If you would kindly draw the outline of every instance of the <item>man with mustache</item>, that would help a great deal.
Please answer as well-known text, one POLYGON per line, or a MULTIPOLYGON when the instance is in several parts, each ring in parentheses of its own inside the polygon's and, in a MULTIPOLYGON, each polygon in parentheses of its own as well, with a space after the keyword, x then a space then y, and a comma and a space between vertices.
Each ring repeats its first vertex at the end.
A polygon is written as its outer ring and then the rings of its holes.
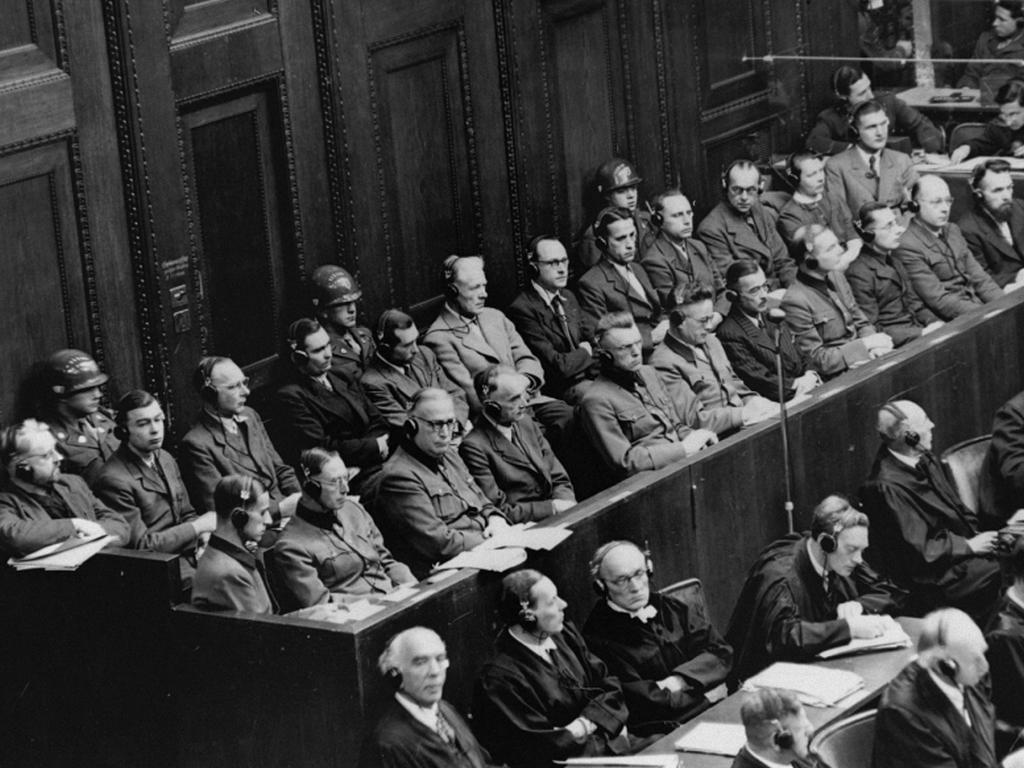
POLYGON ((1024 203, 1013 198, 1014 190, 1010 164, 1003 159, 990 159, 976 166, 971 174, 970 186, 975 198, 975 207, 962 216, 957 222, 968 245, 977 260, 999 286, 1004 288, 1009 284, 1024 282, 1024 203))

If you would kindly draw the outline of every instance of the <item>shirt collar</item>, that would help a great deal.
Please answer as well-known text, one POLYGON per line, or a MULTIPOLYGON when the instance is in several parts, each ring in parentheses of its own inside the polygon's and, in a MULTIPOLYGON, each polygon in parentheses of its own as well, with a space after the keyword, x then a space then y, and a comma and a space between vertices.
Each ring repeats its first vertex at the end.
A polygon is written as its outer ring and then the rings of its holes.
POLYGON ((395 364, 386 359, 378 352, 375 355, 377 359, 381 364, 385 365, 394 370, 404 375, 406 372, 404 367, 395 364))
POLYGON ((504 437, 510 442, 512 441, 513 433, 513 429, 512 425, 501 425, 489 416, 485 415, 484 418, 504 437))
POLYGON ((792 196, 792 200, 797 204, 806 205, 814 204, 820 202, 823 198, 823 194, 820 194, 815 197, 808 196, 798 191, 795 191, 792 196))
POLYGON ((876 173, 880 164, 881 150, 872 153, 867 151, 858 143, 856 147, 862 158, 865 164, 870 166, 870 158, 873 156, 877 158, 876 163, 876 173))
POLYGON ((942 692, 950 701, 958 713, 964 713, 965 709, 965 699, 963 690, 959 685, 952 684, 930 668, 927 671, 931 678, 942 692))
POLYGON ((550 292, 535 281, 532 281, 532 285, 534 289, 538 294, 544 303, 549 307, 551 307, 552 300, 556 295, 560 296, 560 292, 550 292))
POLYGON ((439 710, 439 705, 435 703, 427 707, 423 707, 401 692, 395 692, 395 699, 412 717, 436 733, 439 710))
POLYGON ((811 538, 809 537, 806 542, 806 547, 809 560, 816 573, 821 577, 825 577, 826 573, 824 564, 818 562, 818 561, 814 555, 811 545, 811 538))
POLYGON ((138 458, 139 461, 147 467, 152 469, 156 467, 156 453, 152 453, 145 455, 141 453, 133 446, 129 442, 125 441, 125 444, 133 455, 138 458))
POLYGON ((624 277, 628 282, 631 276, 635 276, 630 268, 629 264, 621 264, 608 258, 608 261, 618 273, 624 277))
POLYGON ((610 600, 606 600, 608 607, 614 612, 624 614, 636 619, 645 624, 651 619, 658 615, 657 608, 649 604, 635 611, 630 611, 623 608, 610 600))
POLYGON ((907 466, 916 469, 919 461, 919 457, 915 458, 909 457, 899 453, 889 448, 889 453, 896 459, 907 466))
POLYGON ((509 635, 526 648, 546 661, 550 661, 550 653, 558 647, 550 636, 541 641, 535 641, 522 636, 520 632, 509 629, 509 635))
POLYGON ((793 763, 779 763, 767 758, 755 750, 747 743, 746 749, 759 761, 769 768, 793 768, 793 763))

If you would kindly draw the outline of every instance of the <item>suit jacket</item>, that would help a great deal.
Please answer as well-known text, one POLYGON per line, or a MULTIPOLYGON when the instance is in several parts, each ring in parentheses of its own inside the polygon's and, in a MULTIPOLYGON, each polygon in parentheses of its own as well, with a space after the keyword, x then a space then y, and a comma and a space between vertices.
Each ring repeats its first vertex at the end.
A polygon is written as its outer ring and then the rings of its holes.
POLYGON ((829 227, 842 242, 856 236, 850 213, 845 205, 838 205, 835 199, 823 195, 820 201, 808 203, 791 198, 780 211, 777 222, 777 228, 782 238, 789 248, 794 258, 806 250, 804 243, 796 237, 799 230, 813 224, 829 227))
POLYGON ((630 732, 669 732, 678 724, 696 715, 709 705, 704 693, 725 682, 732 665, 732 649, 718 633, 707 616, 674 598, 652 593, 649 603, 658 613, 645 622, 610 607, 606 599, 598 600, 582 629, 590 649, 607 664, 610 672, 619 679, 629 711, 630 732), (657 682, 674 673, 684 679, 684 690, 674 693, 658 687, 657 682))
POLYGON ((191 604, 199 608, 212 611, 240 611, 259 614, 271 614, 277 612, 277 605, 267 583, 263 564, 257 557, 214 533, 198 562, 192 585, 191 604))
MULTIPOLYGON (((883 106, 890 123, 890 133, 912 137, 914 145, 933 153, 943 152, 943 135, 930 119, 890 92, 875 95, 875 99, 883 106)), ((807 137, 807 147, 820 154, 833 155, 855 145, 857 137, 850 124, 850 111, 845 101, 821 111, 807 137)))
POLYGON ((831 572, 827 593, 822 578, 814 567, 807 549, 810 533, 800 534, 790 534, 768 545, 760 554, 749 572, 732 615, 726 636, 735 653, 734 675, 735 681, 742 681, 775 661, 809 661, 820 651, 849 642, 851 638, 848 622, 837 617, 837 605, 850 601, 860 602, 865 613, 896 614, 904 603, 906 592, 865 565, 857 567, 849 578, 831 572))
POLYGON ((87 418, 97 434, 94 435, 81 427, 78 420, 64 418, 55 410, 45 412, 40 415, 40 419, 49 425, 57 442, 57 448, 63 457, 61 468, 62 472, 82 476, 88 485, 92 485, 103 466, 115 453, 120 443, 113 433, 115 424, 111 412, 101 409, 87 418))
POLYGON ((869 245, 865 245, 858 257, 847 269, 844 275, 859 306, 871 324, 890 335, 897 347, 921 336, 924 327, 938 318, 926 307, 913 289, 901 263, 891 255, 878 250, 869 245))
POLYGON ((824 377, 831 377, 842 373, 855 363, 870 360, 870 354, 860 338, 876 332, 856 302, 844 276, 838 272, 829 273, 825 282, 801 270, 796 282, 787 289, 782 301, 782 308, 786 313, 786 322, 794 337, 798 347, 811 361, 815 369, 824 377))
POLYGON ((275 435, 279 436, 282 455, 293 466, 298 464, 301 451, 315 446, 337 451, 347 465, 360 467, 364 472, 357 478, 361 483, 383 463, 378 438, 388 433, 387 424, 359 386, 331 372, 326 373, 331 389, 325 387, 313 378, 296 372, 290 381, 278 390, 275 396, 276 426, 275 435))
POLYGON ((471 332, 469 322, 446 304, 423 336, 423 342, 435 352, 439 363, 450 379, 462 388, 473 413, 479 412, 481 406, 475 392, 472 379, 479 371, 496 364, 506 365, 531 378, 542 386, 544 382, 544 373, 541 365, 507 317, 499 310, 485 306, 476 319, 482 338, 471 332))
POLYGON ((906 154, 886 148, 881 151, 878 163, 878 179, 868 178, 870 168, 857 147, 854 146, 826 159, 826 193, 833 211, 844 205, 852 220, 857 217, 862 206, 869 202, 878 201, 894 207, 902 204, 917 178, 911 158, 906 154))
MULTIPOLYGON (((776 372, 774 332, 764 320, 761 326, 756 325, 737 305, 733 307, 715 333, 736 372, 750 388, 759 394, 774 401, 778 401, 778 377, 776 372)), ((796 393, 791 380, 802 375, 812 367, 810 360, 798 349, 789 329, 784 322, 780 327, 780 344, 782 356, 785 398, 789 399, 796 393)))
POLYGON ((545 376, 544 393, 552 397, 575 399, 567 390, 596 378, 599 363, 589 352, 578 346, 580 341, 593 342, 593 321, 583 311, 575 295, 567 289, 562 289, 563 305, 572 339, 567 338, 557 315, 544 301, 534 287, 531 286, 518 294, 507 309, 507 313, 527 344, 542 364, 545 376))
POLYGON ((350 331, 360 348, 357 352, 338 334, 332 329, 325 326, 330 338, 332 351, 331 370, 335 374, 353 381, 358 381, 375 355, 376 345, 370 330, 362 326, 356 326, 350 331))
POLYGON ((108 534, 116 538, 109 546, 127 546, 131 536, 129 526, 122 516, 104 507, 80 477, 73 475, 61 475, 53 484, 52 491, 56 498, 54 512, 44 503, 45 499, 10 480, 0 489, 0 550, 10 556, 20 557, 46 546, 64 541, 76 535, 71 518, 81 518, 98 522, 108 534))
POLYGON ((1024 77, 1024 69, 1018 64, 1019 60, 1024 59, 1024 40, 1019 36, 1003 47, 999 46, 1000 41, 990 29, 980 34, 971 57, 975 59, 1007 59, 1006 63, 985 64, 979 63, 969 63, 963 75, 958 82, 957 87, 981 88, 986 95, 990 94, 994 96, 1001 86, 1011 79, 1024 77))
POLYGON ((945 238, 937 237, 915 217, 900 240, 895 256, 902 263, 914 289, 928 308, 942 320, 951 320, 1003 295, 1003 291, 981 267, 971 253, 967 243, 956 224, 947 224, 945 238))
POLYGON ((1004 240, 994 219, 977 205, 960 217, 957 223, 965 240, 976 259, 989 274, 998 286, 1002 287, 1014 281, 1018 272, 1024 267, 1024 204, 1019 200, 1012 200, 1008 225, 1014 242, 1012 246, 1004 240))
POLYGON ((459 444, 459 453, 480 488, 490 501, 513 520, 540 520, 553 514, 552 499, 576 500, 573 486, 562 464, 553 453, 539 426, 528 414, 513 426, 519 440, 519 445, 510 442, 487 417, 478 418, 473 429, 459 444))
POLYGON ((416 392, 425 387, 442 388, 451 395, 455 408, 455 417, 462 425, 468 421, 469 408, 465 393, 460 386, 448 378, 439 365, 433 351, 420 345, 417 353, 406 367, 406 374, 377 355, 368 364, 359 382, 364 393, 390 427, 400 427, 408 420, 408 409, 416 392))
POLYGON ((982 468, 981 495, 981 512, 999 524, 1009 519, 1024 499, 1024 390, 1001 406, 994 416, 991 442, 982 468))
POLYGON ((154 467, 149 467, 123 441, 117 452, 102 468, 93 486, 93 492, 108 508, 122 515, 129 524, 131 531, 130 547, 173 553, 181 553, 193 548, 197 538, 195 530, 190 521, 197 516, 189 500, 177 463, 167 451, 161 449, 156 457, 163 475, 154 467))
POLYGON ((716 309, 723 314, 729 310, 729 301, 725 297, 725 283, 723 275, 709 255, 705 245, 695 238, 687 238, 683 244, 687 254, 685 258, 677 247, 661 232, 648 248, 644 250, 640 262, 666 311, 675 307, 674 295, 677 290, 693 283, 701 283, 714 292, 716 309))
POLYGON ((662 312, 660 300, 647 274, 639 264, 632 262, 627 266, 637 278, 644 291, 644 297, 639 297, 630 288, 625 279, 607 259, 603 259, 580 278, 577 288, 582 309, 589 315, 595 326, 602 316, 608 313, 624 311, 631 314, 642 336, 645 358, 653 349, 651 330, 661 320, 662 312))
POLYGON ((418 578, 425 578, 435 563, 446 560, 484 541, 483 533, 491 516, 505 516, 487 498, 477 485, 456 450, 449 450, 439 461, 422 453, 409 441, 405 441, 385 463, 372 508, 386 542, 397 559, 407 564, 418 578))
POLYGON ((270 494, 272 511, 276 515, 278 502, 285 497, 300 490, 294 470, 283 462, 268 435, 258 414, 250 408, 244 407, 239 425, 240 436, 248 450, 239 450, 228 439, 224 426, 216 414, 206 407, 200 412, 196 421, 180 442, 179 461, 193 507, 203 510, 214 510, 213 493, 218 481, 226 475, 239 474, 255 477, 270 494))
POLYGON ((725 274, 733 262, 745 258, 756 262, 766 274, 771 291, 789 285, 796 275, 796 266, 776 228, 774 220, 761 203, 755 203, 751 211, 754 223, 754 229, 726 201, 722 201, 702 220, 697 230, 697 235, 706 245, 709 253, 721 274, 725 274))
POLYGON ((990 677, 992 684, 992 701, 999 719, 1019 728, 1024 727, 1024 698, 1020 695, 1024 682, 1024 608, 1005 594, 1000 603, 996 619, 986 635, 988 646, 987 656, 990 666, 990 677))
POLYGON ((1000 763, 996 757, 994 744, 995 714, 987 692, 983 685, 964 687, 964 703, 971 719, 971 726, 937 685, 926 668, 914 660, 885 687, 876 716, 872 766, 876 768, 953 768, 997 768, 1000 763))
POLYGON ((704 346, 708 361, 698 361, 695 350, 670 331, 666 336, 665 342, 652 356, 651 365, 659 371, 659 375, 671 394, 675 379, 681 378, 697 396, 704 408, 728 408, 734 411, 740 420, 738 426, 742 425, 742 405, 756 394, 736 375, 721 344, 714 334, 709 335, 704 346))
POLYGON ((543 659, 504 630, 496 640, 496 656, 486 663, 477 678, 473 706, 473 715, 477 730, 493 755, 507 762, 512 768, 550 765, 553 760, 576 756, 608 755, 608 740, 618 734, 627 721, 628 712, 619 683, 600 659, 589 650, 578 630, 567 620, 561 632, 551 636, 556 646, 551 662, 543 659), (590 719, 598 728, 582 743, 577 743, 565 726, 579 716, 590 719))
POLYGON ((448 702, 443 700, 439 701, 439 711, 451 726, 455 737, 456 744, 446 744, 436 732, 412 716, 401 704, 392 700, 375 727, 360 764, 362 768, 488 768, 491 764, 490 756, 478 742, 466 722, 448 702))

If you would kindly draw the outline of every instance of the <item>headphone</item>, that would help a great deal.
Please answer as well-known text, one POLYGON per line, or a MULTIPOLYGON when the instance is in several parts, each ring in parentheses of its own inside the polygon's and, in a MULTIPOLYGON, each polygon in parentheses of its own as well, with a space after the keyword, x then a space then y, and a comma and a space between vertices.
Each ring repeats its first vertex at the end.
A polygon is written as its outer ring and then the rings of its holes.
MULTIPOLYGON (((898 419, 896 428, 908 421, 909 417, 893 402, 888 402, 883 405, 881 410, 889 413, 898 419)), ((920 435, 915 431, 909 429, 904 431, 897 437, 886 435, 894 440, 902 439, 907 446, 912 448, 917 446, 921 440, 920 435)))
POLYGON ((629 546, 635 548, 643 555, 647 574, 649 579, 653 576, 653 564, 648 547, 641 548, 633 542, 626 540, 613 540, 601 545, 595 552, 589 564, 589 571, 592 581, 593 588, 597 595, 607 597, 607 588, 600 576, 600 570, 604 561, 611 551, 621 546, 629 546))
POLYGON ((859 217, 853 220, 853 228, 862 241, 866 244, 871 244, 875 241, 876 237, 875 231, 865 229, 859 217))
POLYGON ((319 500, 323 489, 322 484, 317 480, 313 478, 308 467, 303 463, 300 462, 299 466, 303 477, 303 482, 301 488, 302 492, 313 498, 319 500))
POLYGON ((914 214, 918 213, 920 210, 920 205, 917 199, 920 191, 920 179, 911 186, 910 199, 906 205, 906 210, 914 214))
POLYGON ((813 249, 808 249, 805 256, 803 261, 807 268, 813 270, 817 270, 819 266, 819 262, 817 258, 813 254, 813 249))
MULTIPOLYGON (((25 424, 15 424, 4 429, 0 435, 0 451, 5 465, 16 457, 20 452, 17 447, 18 438, 25 424)), ((14 477, 27 483, 34 483, 35 473, 26 458, 18 461, 14 467, 14 477)))
POLYGON ((414 438, 419 430, 419 424, 416 419, 410 416, 403 424, 403 430, 406 437, 410 439, 414 438))
POLYGON ((776 728, 772 736, 772 742, 779 750, 792 750, 795 740, 793 735, 788 729, 784 728, 778 718, 771 721, 776 728))
POLYGON ((247 475, 243 477, 244 484, 238 493, 238 499, 241 505, 235 506, 231 511, 229 520, 240 536, 242 531, 249 522, 249 515, 243 505, 251 498, 253 487, 253 478, 247 475))
POLYGON ((764 192, 764 180, 761 175, 760 170, 755 163, 751 160, 743 158, 737 158, 730 163, 722 172, 720 178, 720 183, 723 194, 728 192, 728 180, 731 173, 737 166, 744 165, 748 165, 756 170, 758 174, 757 192, 759 195, 764 192))
POLYGON ((530 240, 527 246, 526 256, 526 260, 530 273, 534 275, 539 274, 539 265, 536 263, 539 256, 536 250, 540 243, 546 240, 556 240, 555 235, 545 234, 539 234, 530 240))
POLYGON ((831 533, 825 532, 818 537, 818 542, 823 552, 827 554, 831 554, 835 552, 838 546, 837 537, 844 529, 841 524, 836 523, 831 533))
POLYGON ((229 358, 218 356, 206 356, 201 359, 193 375, 193 385, 203 401, 212 402, 216 402, 217 396, 217 390, 212 381, 212 372, 216 365, 229 359, 229 358))
MULTIPOLYGON (((956 685, 959 671, 959 667, 958 663, 955 659, 944 657, 936 661, 935 666, 938 672, 956 685)), ((938 624, 937 631, 936 644, 941 647, 945 646, 947 618, 944 614, 940 619, 938 624)))
POLYGON ((446 298, 453 298, 458 295, 458 289, 455 283, 455 277, 456 271, 455 266, 462 257, 453 253, 444 259, 443 266, 443 277, 445 285, 444 291, 446 298))
MULTIPOLYGON (((600 210, 594 219, 592 227, 595 236, 595 240, 602 248, 606 249, 608 245, 607 237, 602 234, 598 234, 599 226, 602 219, 608 214, 614 211, 619 210, 619 206, 606 206, 600 210)), ((617 221, 626 219, 616 219, 617 221)))
POLYGON ((515 620, 524 630, 531 631, 537 627, 538 621, 536 615, 530 607, 529 601, 523 599, 520 603, 520 609, 515 620))

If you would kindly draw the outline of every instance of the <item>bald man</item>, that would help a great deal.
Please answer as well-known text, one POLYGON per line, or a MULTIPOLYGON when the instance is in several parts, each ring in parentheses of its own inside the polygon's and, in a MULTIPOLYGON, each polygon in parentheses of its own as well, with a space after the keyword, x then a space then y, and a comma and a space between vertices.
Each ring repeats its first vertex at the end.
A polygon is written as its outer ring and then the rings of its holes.
POLYGON ((963 504, 948 472, 932 452, 933 424, 921 406, 907 399, 884 404, 877 413, 877 429, 882 441, 869 477, 861 492, 862 502, 875 530, 873 556, 898 585, 909 590, 911 611, 922 612, 943 606, 960 607, 985 626, 995 606, 1000 589, 1000 569, 993 556, 997 541, 997 531, 981 531, 977 515, 963 504))
POLYGON ((814 760, 809 751, 809 742, 813 734, 813 728, 800 701, 793 692, 768 688, 751 691, 743 701, 740 714, 746 737, 746 743, 732 763, 732 768, 776 768, 794 764, 802 766, 823 764, 814 760), (780 739, 782 733, 790 733, 791 739, 780 739))
POLYGON ((678 723, 686 721, 726 695, 725 680, 731 668, 732 650, 704 614, 678 599, 652 592, 650 588, 651 562, 649 556, 631 541, 617 540, 601 545, 592 557, 589 570, 594 587, 602 596, 595 604, 583 628, 584 635, 592 651, 605 661, 610 672, 619 678, 629 711, 630 731, 640 735, 671 731, 678 723))
POLYGON ((948 186, 940 177, 929 174, 921 177, 911 190, 911 198, 917 209, 894 254, 905 270, 914 290, 928 308, 941 320, 948 321, 997 299, 1004 293, 973 256, 958 226, 949 221, 952 199, 948 186))
POLYGON ((492 764, 490 757, 477 741, 466 722, 442 696, 449 662, 444 642, 434 631, 423 627, 413 627, 397 634, 388 643, 378 662, 379 671, 397 688, 394 698, 377 725, 363 755, 362 768, 483 768, 492 764))

